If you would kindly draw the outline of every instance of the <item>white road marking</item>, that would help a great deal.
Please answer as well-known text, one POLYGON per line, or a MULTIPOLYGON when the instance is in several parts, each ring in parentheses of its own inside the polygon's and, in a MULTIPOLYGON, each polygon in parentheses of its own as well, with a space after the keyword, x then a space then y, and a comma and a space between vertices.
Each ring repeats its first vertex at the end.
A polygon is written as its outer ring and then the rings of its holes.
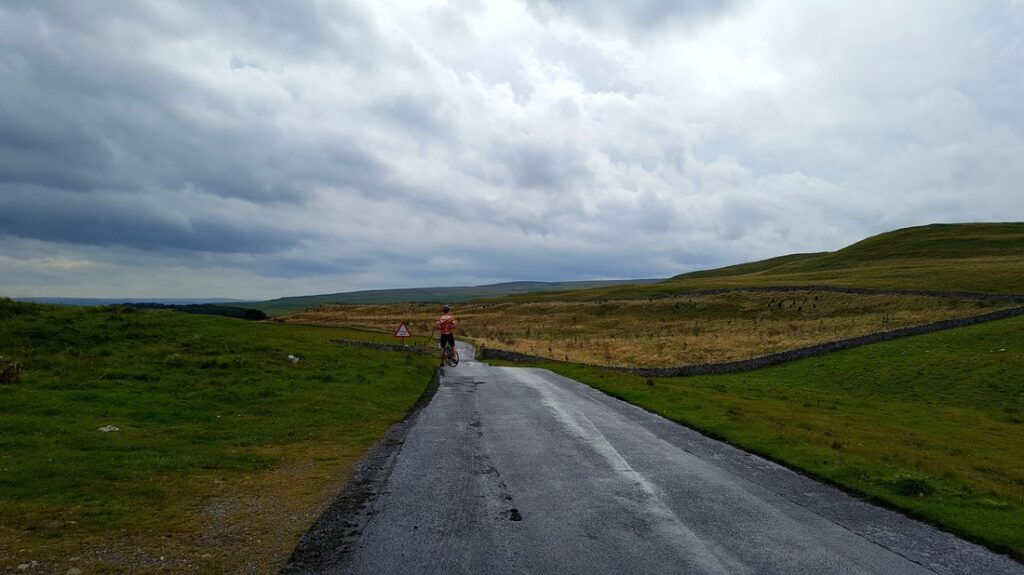
POLYGON ((685 526, 672 509, 664 503, 658 487, 634 469, 610 443, 588 417, 577 411, 570 411, 549 382, 535 373, 525 369, 504 368, 507 374, 537 391, 541 396, 543 404, 551 410, 557 420, 564 425, 567 431, 592 449, 608 462, 610 468, 628 482, 638 487, 644 496, 643 505, 637 504, 639 515, 646 515, 650 520, 651 526, 667 541, 678 547, 697 563, 705 573, 718 573, 725 574, 751 572, 732 557, 720 557, 707 546, 695 533, 685 526))

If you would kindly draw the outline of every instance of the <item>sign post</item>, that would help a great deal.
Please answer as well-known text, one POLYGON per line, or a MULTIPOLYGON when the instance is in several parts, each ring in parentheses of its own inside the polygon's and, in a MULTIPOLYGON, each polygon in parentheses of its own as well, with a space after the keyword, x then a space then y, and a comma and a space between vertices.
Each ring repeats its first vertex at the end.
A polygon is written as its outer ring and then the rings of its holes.
POLYGON ((404 322, 396 329, 395 336, 402 339, 402 345, 405 346, 406 344, 406 338, 412 337, 412 335, 406 323, 404 322))

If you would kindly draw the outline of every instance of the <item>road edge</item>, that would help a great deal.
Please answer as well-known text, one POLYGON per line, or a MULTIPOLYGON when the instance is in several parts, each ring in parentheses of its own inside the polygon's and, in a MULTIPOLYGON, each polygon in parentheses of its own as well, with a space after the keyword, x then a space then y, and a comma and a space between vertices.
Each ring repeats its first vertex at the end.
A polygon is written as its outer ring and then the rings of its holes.
POLYGON ((393 425, 382 438, 373 445, 359 464, 355 473, 339 494, 334 497, 302 538, 279 573, 287 575, 300 575, 343 571, 365 527, 373 516, 369 511, 370 503, 375 500, 380 488, 386 484, 393 470, 406 438, 422 410, 431 402, 439 387, 441 371, 437 370, 427 387, 417 400, 403 420, 393 425))
POLYGON ((525 368, 545 371, 566 382, 581 386, 589 396, 618 413, 628 416, 656 436, 705 461, 756 485, 790 502, 938 574, 1024 574, 1019 568, 1024 564, 1012 554, 989 546, 920 516, 801 469, 763 453, 740 446, 716 434, 691 426, 629 401, 622 397, 543 367, 531 366, 525 368), (887 529, 887 525, 897 525, 898 529, 887 529))

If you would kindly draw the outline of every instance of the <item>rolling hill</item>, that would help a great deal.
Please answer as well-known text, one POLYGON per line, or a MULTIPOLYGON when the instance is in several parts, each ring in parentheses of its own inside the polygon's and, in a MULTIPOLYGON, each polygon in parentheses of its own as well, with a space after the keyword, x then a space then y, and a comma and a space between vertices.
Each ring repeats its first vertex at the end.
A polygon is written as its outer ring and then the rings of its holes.
POLYGON ((664 281, 661 279, 638 279, 634 280, 609 280, 554 282, 521 281, 468 287, 440 287, 369 290, 306 296, 286 297, 260 302, 247 303, 246 306, 261 310, 271 315, 279 315, 293 312, 323 303, 344 304, 440 303, 459 303, 478 299, 499 297, 512 295, 545 292, 557 292, 613 286, 632 285, 646 285, 664 281))
POLYGON ((359 291, 283 298, 244 304, 272 315, 287 314, 319 304, 459 303, 488 298, 507 298, 511 301, 576 301, 659 297, 687 291, 736 288, 792 286, 823 286, 888 290, 931 290, 1017 294, 1024 293, 1024 222, 998 223, 935 224, 901 229, 874 236, 833 252, 791 254, 759 261, 681 274, 666 280, 653 279, 561 282, 514 282, 468 287, 438 287, 359 291))
POLYGON ((714 270, 679 275, 668 280, 664 285, 702 287, 718 286, 729 287, 814 284, 889 289, 923 289, 1001 293, 1019 293, 1024 290, 1024 223, 995 223, 991 224, 937 224, 902 229, 873 236, 835 252, 798 254, 714 270))
POLYGON ((918 290, 1024 294, 1024 222, 1007 223, 935 224, 901 229, 873 236, 834 252, 793 254, 715 269, 685 273, 653 285, 617 286, 575 291, 570 294, 528 294, 514 297, 517 301, 538 300, 593 300, 661 297, 689 291, 790 286, 822 286, 887 290, 918 290))

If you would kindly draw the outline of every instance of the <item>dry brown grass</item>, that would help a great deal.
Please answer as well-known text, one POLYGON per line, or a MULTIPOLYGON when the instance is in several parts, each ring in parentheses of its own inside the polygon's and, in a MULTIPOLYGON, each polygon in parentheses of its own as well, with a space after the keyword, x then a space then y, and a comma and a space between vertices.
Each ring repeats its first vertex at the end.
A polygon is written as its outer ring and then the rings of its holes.
MULTIPOLYGON (((48 545, 46 554, 52 558, 50 562, 37 564, 40 571, 62 573, 73 567, 89 573, 275 573, 279 571, 300 539, 333 496, 339 492, 354 470, 363 451, 331 443, 309 443, 264 449, 265 454, 285 457, 279 465, 257 474, 238 476, 212 475, 196 478, 189 489, 174 496, 178 507, 191 510, 183 520, 180 514, 154 512, 148 524, 141 528, 86 538, 70 538, 48 545)), ((16 530, 0 531, 0 550, 7 548, 32 556, 32 545, 16 530)))
MULTIPOLYGON (((174 494, 175 509, 154 510, 148 522, 136 528, 83 537, 68 536, 42 545, 22 530, 0 525, 0 556, 7 560, 0 569, 16 565, 19 558, 40 557, 46 557, 27 572, 64 573, 73 568, 99 575, 131 573, 142 575, 162 573, 195 574, 215 573, 230 574, 279 573, 301 538, 352 476, 364 451, 332 442, 299 444, 261 449, 261 453, 283 457, 279 464, 262 472, 246 475, 208 475, 196 478, 188 489, 174 494)), ((76 521, 51 523, 47 528, 75 533, 76 521)))
MULTIPOLYGON (((1004 306, 962 299, 885 295, 856 295, 814 291, 778 293, 733 292, 724 294, 653 299, 584 302, 483 303, 459 305, 455 311, 460 321, 459 336, 488 347, 499 348, 566 361, 619 366, 673 366, 743 359, 844 338, 987 312, 1004 306)), ((435 305, 398 304, 390 305, 323 305, 282 319, 291 322, 358 327, 391 331, 402 321, 408 322, 415 335, 430 334, 439 311, 435 305)))

